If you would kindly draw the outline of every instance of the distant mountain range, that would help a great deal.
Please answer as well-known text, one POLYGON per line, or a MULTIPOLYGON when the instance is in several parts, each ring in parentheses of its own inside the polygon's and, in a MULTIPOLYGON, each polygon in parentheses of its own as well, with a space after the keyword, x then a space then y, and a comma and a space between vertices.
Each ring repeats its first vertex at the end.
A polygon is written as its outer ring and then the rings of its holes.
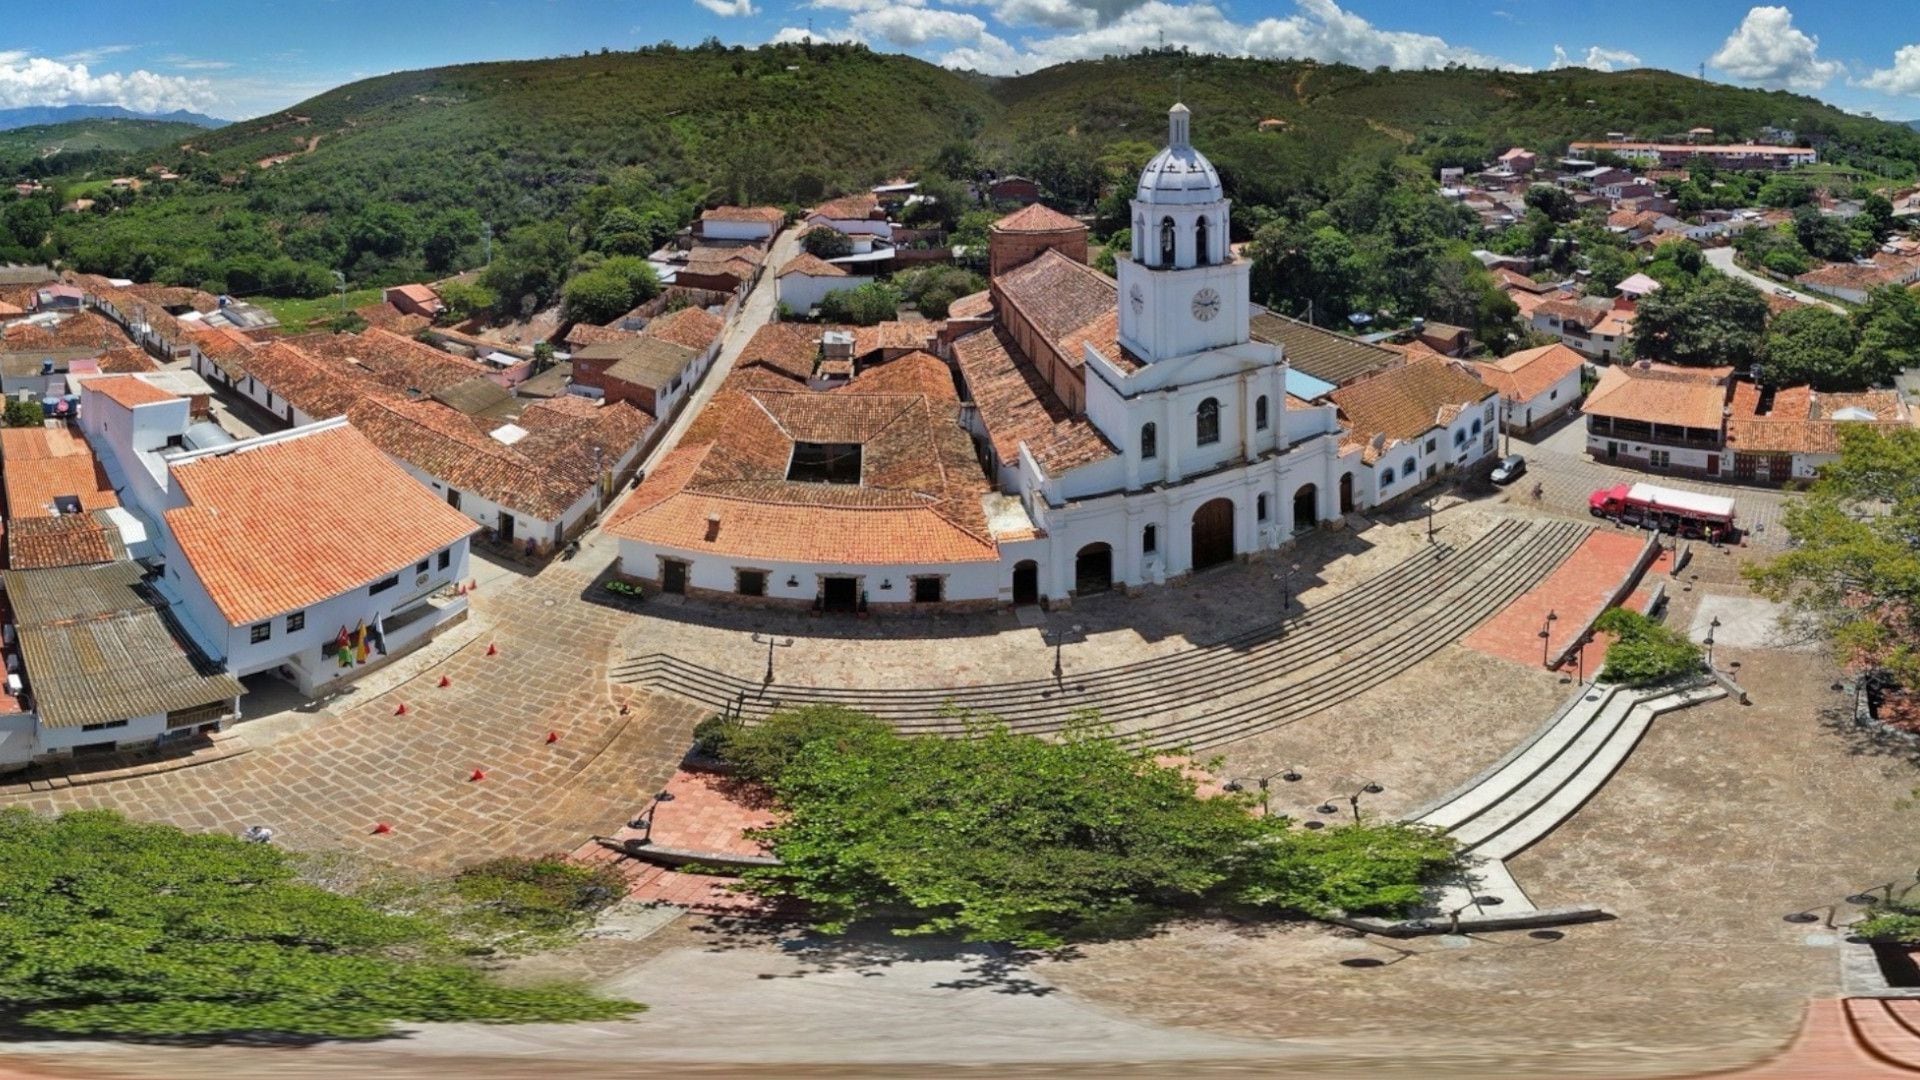
POLYGON ((0 109, 0 131, 32 126, 49 125, 84 119, 121 119, 154 120, 189 124, 208 129, 227 126, 229 121, 183 110, 166 113, 141 113, 116 105, 59 105, 55 106, 34 106, 0 109))

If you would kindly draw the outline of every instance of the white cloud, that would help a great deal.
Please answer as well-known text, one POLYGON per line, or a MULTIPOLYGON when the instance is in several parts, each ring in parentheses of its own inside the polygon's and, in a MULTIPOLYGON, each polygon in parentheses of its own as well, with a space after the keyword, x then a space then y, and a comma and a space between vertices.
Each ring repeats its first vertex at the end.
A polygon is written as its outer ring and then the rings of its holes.
POLYGON ((868 38, 876 38, 904 48, 916 48, 935 41, 978 42, 986 35, 986 23, 977 16, 951 10, 901 6, 889 7, 853 14, 849 24, 852 30, 868 38))
POLYGON ((694 0, 699 6, 720 17, 752 16, 758 13, 751 0, 694 0))
POLYGON ((1637 55, 1629 51, 1605 48, 1600 46, 1590 46, 1583 58, 1575 60, 1562 47, 1556 44, 1553 48, 1554 60, 1549 66, 1554 70, 1572 67, 1585 68, 1603 72, 1610 72, 1618 69, 1638 66, 1641 62, 1637 55))
POLYGON ((58 58, 62 62, 73 64, 95 64, 106 57, 132 51, 136 47, 129 44, 109 44, 76 51, 63 55, 58 58))
POLYGON ((1433 35, 1384 29, 1328 0, 1296 0, 1296 14, 1237 23, 1212 2, 1174 3, 1163 0, 1149 0, 1137 4, 1079 5, 1124 8, 1110 21, 1082 31, 1027 40, 1019 51, 996 39, 954 49, 942 58, 943 64, 995 73, 1036 69, 1050 64, 1109 55, 1123 55, 1164 43, 1201 52, 1238 56, 1310 58, 1365 67, 1430 68, 1455 63, 1483 67, 1520 68, 1498 58, 1450 43, 1433 35))
POLYGON ((67 63, 14 50, 0 53, 0 107, 67 104, 117 104, 140 112, 160 112, 178 109, 204 109, 214 102, 216 95, 206 80, 157 74, 146 70, 93 74, 85 63, 67 63))
POLYGON ((1840 62, 1820 59, 1817 54, 1819 40, 1793 26, 1792 13, 1784 6, 1758 6, 1752 8, 1709 61, 1712 66, 1739 80, 1777 88, 1813 91, 1823 86, 1842 70, 1840 62))
POLYGON ((782 27, 770 40, 770 44, 785 44, 811 41, 815 43, 843 43, 864 44, 866 39, 846 28, 815 30, 799 27, 782 27))
POLYGON ((1859 85, 1888 93, 1920 96, 1920 44, 1903 46, 1895 52, 1892 68, 1874 70, 1859 85))

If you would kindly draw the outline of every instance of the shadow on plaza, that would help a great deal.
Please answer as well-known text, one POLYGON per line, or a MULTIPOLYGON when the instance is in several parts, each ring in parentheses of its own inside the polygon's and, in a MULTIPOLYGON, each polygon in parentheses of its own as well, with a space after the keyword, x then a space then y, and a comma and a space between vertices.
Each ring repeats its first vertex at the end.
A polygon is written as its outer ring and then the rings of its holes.
POLYGON ((1881 757, 1920 768, 1920 735, 1885 726, 1875 721, 1863 721, 1856 716, 1854 696, 1847 684, 1834 684, 1843 688, 1834 692, 1834 701, 1820 708, 1818 715, 1819 726, 1839 739, 1848 755, 1859 757, 1881 757))
POLYGON ((963 941, 952 937, 927 936, 899 937, 884 923, 862 923, 841 936, 816 932, 803 923, 752 917, 708 916, 691 928, 709 952, 775 950, 795 960, 796 969, 784 974, 761 974, 760 979, 800 979, 825 974, 849 973, 878 978, 894 969, 925 962, 958 962, 963 966, 961 975, 931 985, 938 989, 961 990, 982 989, 1004 994, 1037 997, 1053 995, 1058 989, 1028 973, 1032 966, 1044 960, 1072 960, 1080 954, 1072 947, 1042 951, 963 941))
MULTIPOLYGON (((1205 570, 1166 585, 1148 587, 1133 595, 1115 591, 1074 598, 1070 607, 1053 609, 1045 617, 1046 628, 1077 627, 1075 637, 1125 630, 1148 642, 1183 640, 1196 648, 1227 644, 1249 649, 1269 636, 1255 631, 1278 631, 1283 593, 1295 597, 1326 584, 1325 568, 1340 560, 1362 554, 1375 547, 1366 534, 1386 523, 1403 523, 1425 516, 1424 504, 1410 504, 1369 516, 1351 515, 1345 527, 1319 529, 1291 548, 1205 570)), ((664 596, 650 589, 641 600, 607 590, 616 568, 609 563, 577 595, 582 602, 656 620, 744 634, 767 633, 830 640, 944 640, 997 636, 1023 626, 1010 608, 968 613, 826 613, 796 608, 750 608, 704 598, 664 596)), ((1302 612, 1297 598, 1290 608, 1295 616, 1302 612)), ((1446 524, 1438 526, 1444 543, 1446 524)))

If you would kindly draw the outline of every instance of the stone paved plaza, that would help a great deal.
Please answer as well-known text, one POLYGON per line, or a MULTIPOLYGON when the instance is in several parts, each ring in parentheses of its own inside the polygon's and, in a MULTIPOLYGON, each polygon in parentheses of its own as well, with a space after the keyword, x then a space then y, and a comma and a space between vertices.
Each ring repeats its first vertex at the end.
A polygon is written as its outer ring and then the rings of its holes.
MULTIPOLYGON (((757 1071, 889 1074, 882 1060, 951 1064, 1091 1075, 1282 1069, 1299 1076, 1657 1076, 1738 1067, 1772 1054, 1797 1030, 1806 999, 1838 992, 1837 930, 1782 922, 1785 913, 1825 906, 1868 886, 1910 880, 1920 848, 1900 831, 1874 830, 1916 786, 1914 763, 1863 748, 1831 724, 1836 673, 1819 651, 1771 649, 1756 635, 1732 635, 1717 652, 1754 694, 1751 707, 1726 700, 1662 717, 1618 774, 1565 825, 1510 864, 1539 904, 1600 903, 1619 919, 1567 928, 1552 940, 1517 932, 1393 942, 1315 927, 1189 922, 1147 940, 1086 945, 1064 960, 995 959, 930 943, 904 952, 857 942, 831 946, 782 927, 625 913, 633 926, 524 963, 522 973, 600 978, 660 1008, 632 1022, 543 1030, 437 1031, 401 1043, 301 1051, 88 1052, 87 1066, 145 1076, 252 1075, 268 1062, 283 1075, 520 1075, 529 1058, 582 1075, 757 1071), (722 1046, 687 1041, 720 1016, 739 1028, 722 1046), (854 1051, 894 1032, 896 1058, 854 1051)), ((352 852, 430 870, 506 852, 564 851, 631 818, 670 776, 702 711, 685 700, 608 682, 609 669, 638 650, 678 650, 742 678, 758 678, 766 658, 746 637, 762 629, 798 639, 776 657, 782 678, 840 685, 920 687, 1045 678, 1053 661, 1037 630, 1010 615, 838 621, 649 602, 631 609, 598 602, 592 585, 612 551, 595 542, 575 561, 485 583, 470 627, 400 670, 316 711, 265 718, 251 753, 202 767, 14 799, 43 810, 99 804, 193 828, 233 831, 264 821, 292 848, 352 852)), ((1382 684, 1304 719, 1222 747, 1222 773, 1249 779, 1298 768, 1302 781, 1272 783, 1272 810, 1300 817, 1372 780, 1384 789, 1361 803, 1367 815, 1401 815, 1483 769, 1532 731, 1573 689, 1537 665, 1452 644, 1382 684)), ((1274 573, 1297 562, 1307 610, 1427 549, 1425 520, 1414 511, 1322 534, 1279 562, 1233 566, 1140 598, 1103 597, 1054 614, 1047 624, 1084 628, 1065 650, 1066 675, 1184 650, 1273 619, 1282 585, 1274 573)), ((1702 551, 1671 586, 1674 626, 1718 610, 1754 620, 1736 570, 1753 552, 1702 551)), ((1509 516, 1549 515, 1554 508, 1447 499, 1437 520, 1446 543, 1463 545, 1509 516)))

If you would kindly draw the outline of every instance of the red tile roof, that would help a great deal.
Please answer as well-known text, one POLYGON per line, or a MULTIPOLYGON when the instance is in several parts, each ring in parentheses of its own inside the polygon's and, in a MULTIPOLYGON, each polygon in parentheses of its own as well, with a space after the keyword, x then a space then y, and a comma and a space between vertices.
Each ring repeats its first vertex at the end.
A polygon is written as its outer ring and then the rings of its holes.
POLYGON ((1350 423, 1352 437, 1370 439, 1377 435, 1396 441, 1414 439, 1447 422, 1463 408, 1495 396, 1495 391, 1475 378, 1455 362, 1441 357, 1421 357, 1336 390, 1329 395, 1350 423))
POLYGON ((708 209, 702 213, 701 220, 708 220, 732 222, 762 222, 776 229, 785 223, 785 212, 779 208, 770 206, 754 207, 721 206, 708 209))
POLYGON ((1075 230, 1085 230, 1085 226, 1073 218, 1036 202, 1006 216, 991 224, 991 230, 1009 233, 1050 233, 1075 230))
POLYGON ((1024 357, 1005 330, 996 326, 968 334, 953 342, 953 353, 1001 463, 1017 462, 1019 447, 1024 444, 1046 472, 1055 475, 1114 455, 1118 452, 1086 417, 1075 415, 1024 357))
POLYGON ((993 281, 994 296, 1027 320, 1040 335, 1053 343, 1065 363, 1076 368, 1085 362, 1081 350, 1070 347, 1070 342, 1104 317, 1117 314, 1117 293, 1114 281, 1098 271, 1052 248, 993 281))
POLYGON ((844 277, 849 275, 849 271, 838 265, 829 263, 807 252, 802 252, 783 267, 777 276, 782 278, 792 274, 799 274, 812 277, 844 277))
POLYGON ((5 484, 7 523, 5 531, 9 567, 16 569, 44 569, 111 561, 127 557, 117 526, 97 512, 121 505, 86 442, 65 427, 0 429, 0 478, 5 484), (82 513, 59 513, 56 498, 73 497, 82 513))
POLYGON ((1629 421, 1719 431, 1729 394, 1725 382, 1729 369, 1689 369, 1658 365, 1642 366, 1634 364, 1612 366, 1603 370, 1598 383, 1581 406, 1585 414, 1629 421))
POLYGON ((643 331, 643 335, 671 342, 702 353, 717 340, 725 326, 721 317, 702 308, 689 306, 656 317, 649 322, 643 331))
POLYGON ((769 323, 757 330, 735 361, 734 371, 741 371, 755 366, 778 372, 790 378, 803 382, 811 377, 820 351, 818 328, 802 323, 769 323))
POLYGON ((158 371, 161 366, 140 347, 130 345, 106 351, 95 359, 100 372, 110 374, 129 374, 158 371))
MULTIPOLYGON (((172 462, 171 475, 188 504, 165 512, 166 521, 188 563, 230 626, 246 625, 360 589, 397 572, 411 581, 412 565, 476 532, 477 525, 413 479, 359 432, 345 425, 172 462)), ((393 593, 396 600, 412 595, 408 588, 393 593)))
POLYGON ((1505 357, 1476 364, 1471 370, 1484 382, 1493 387, 1507 400, 1517 402, 1531 401, 1583 367, 1584 357, 1564 344, 1555 343, 1544 347, 1517 351, 1505 357))
POLYGON ((812 215, 838 220, 871 220, 880 210, 879 198, 871 192, 863 192, 822 203, 812 211, 812 215))
POLYGON ((148 404, 176 400, 176 395, 129 374, 90 378, 80 384, 84 393, 98 393, 124 407, 129 409, 148 404))
POLYGON ((1758 413, 1762 397, 1758 387, 1748 382, 1735 383, 1726 438, 1727 448, 1740 453, 1838 454, 1843 425, 1860 424, 1891 432, 1912 427, 1912 413, 1896 391, 1817 394, 1807 387, 1784 388, 1775 393, 1768 413, 1758 413), (1837 417, 1843 410, 1854 410, 1872 416, 1846 419, 1837 417))

